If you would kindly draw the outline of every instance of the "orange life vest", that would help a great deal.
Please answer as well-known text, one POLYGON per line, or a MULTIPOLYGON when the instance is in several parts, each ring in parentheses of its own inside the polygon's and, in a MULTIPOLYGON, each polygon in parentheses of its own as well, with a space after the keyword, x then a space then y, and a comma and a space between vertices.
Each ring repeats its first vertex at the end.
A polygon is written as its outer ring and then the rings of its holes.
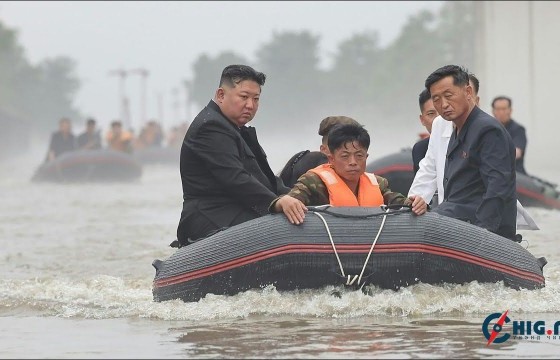
POLYGON ((322 164, 310 170, 319 176, 325 184, 328 190, 329 196, 329 203, 333 206, 380 206, 384 204, 384 200, 380 190, 376 177, 373 173, 365 173, 360 176, 358 190, 358 198, 354 194, 342 179, 332 168, 329 164, 322 164))

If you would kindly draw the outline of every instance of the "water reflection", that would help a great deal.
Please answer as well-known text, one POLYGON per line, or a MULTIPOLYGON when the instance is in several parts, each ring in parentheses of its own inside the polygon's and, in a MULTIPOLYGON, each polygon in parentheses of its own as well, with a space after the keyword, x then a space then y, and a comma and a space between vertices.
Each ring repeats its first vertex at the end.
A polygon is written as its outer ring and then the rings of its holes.
POLYGON ((292 318, 272 319, 265 317, 252 317, 250 318, 225 321, 209 324, 201 324, 169 329, 170 334, 176 337, 178 342, 186 345, 183 355, 187 357, 210 358, 220 357, 269 358, 369 358, 373 357, 394 358, 471 358, 483 356, 503 355, 504 351, 513 352, 517 350, 518 345, 515 341, 486 348, 486 341, 481 331, 482 318, 465 319, 461 318, 442 318, 371 317, 342 319, 306 318, 292 318))

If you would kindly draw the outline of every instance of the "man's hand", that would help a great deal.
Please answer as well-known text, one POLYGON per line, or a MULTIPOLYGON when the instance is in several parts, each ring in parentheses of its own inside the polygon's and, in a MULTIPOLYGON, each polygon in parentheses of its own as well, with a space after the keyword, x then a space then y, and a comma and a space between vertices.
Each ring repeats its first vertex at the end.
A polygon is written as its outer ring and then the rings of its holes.
POLYGON ((283 196, 275 203, 274 208, 276 212, 283 212, 288 219, 292 224, 298 225, 302 223, 305 217, 305 214, 308 210, 306 206, 299 200, 295 198, 288 195, 283 196))
POLYGON ((417 195, 412 195, 408 197, 408 198, 412 200, 412 211, 417 215, 421 215, 427 212, 427 205, 423 198, 421 196, 417 195))

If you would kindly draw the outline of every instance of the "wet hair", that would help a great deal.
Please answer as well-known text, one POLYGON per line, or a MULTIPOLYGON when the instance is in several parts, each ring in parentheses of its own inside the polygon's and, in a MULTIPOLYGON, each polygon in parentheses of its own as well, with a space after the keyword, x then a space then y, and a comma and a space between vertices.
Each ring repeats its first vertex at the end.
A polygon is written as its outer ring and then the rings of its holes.
POLYGON ((424 105, 429 99, 430 101, 430 94, 428 90, 426 89, 424 89, 419 95, 419 104, 421 112, 424 110, 424 105))
POLYGON ((430 93, 430 87, 435 83, 446 77, 451 76, 453 77, 453 84, 456 86, 460 86, 469 85, 469 74, 467 70, 463 67, 456 65, 446 65, 441 67, 430 74, 425 81, 425 87, 430 93))
POLYGON ((508 101, 508 107, 511 107, 512 102, 511 98, 510 98, 506 96, 498 96, 494 98, 492 102, 492 108, 494 108, 495 104, 495 102, 500 100, 504 100, 508 101))
POLYGON ((474 74, 470 73, 468 74, 470 82, 472 82, 473 86, 473 88, 475 95, 478 95, 479 87, 479 81, 478 79, 474 74))
POLYGON ((226 85, 230 87, 234 87, 241 82, 247 80, 251 80, 257 82, 260 86, 264 85, 266 79, 266 75, 264 73, 256 71, 252 67, 245 65, 229 65, 224 68, 221 75, 219 86, 226 85))
POLYGON ((370 137, 366 129, 362 125, 350 124, 337 124, 332 128, 328 134, 328 147, 332 155, 338 149, 350 142, 351 143, 355 141, 367 150, 370 144, 370 137))

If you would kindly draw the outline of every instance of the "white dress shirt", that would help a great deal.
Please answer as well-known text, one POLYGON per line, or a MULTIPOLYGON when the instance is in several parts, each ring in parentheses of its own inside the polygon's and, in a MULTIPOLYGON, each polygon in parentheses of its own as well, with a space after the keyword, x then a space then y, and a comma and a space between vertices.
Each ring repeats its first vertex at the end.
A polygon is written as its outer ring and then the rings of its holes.
MULTIPOLYGON (((433 121, 428 148, 425 157, 420 161, 418 170, 409 191, 408 195, 418 195, 422 197, 427 204, 431 201, 436 191, 438 192, 438 204, 442 204, 444 197, 444 189, 443 184, 446 156, 449 141, 454 129, 453 122, 445 120, 441 116, 437 116, 433 121)), ((530 214, 526 211, 517 199, 517 229, 532 230, 538 230, 539 228, 530 214)))
POLYGON ((444 198, 443 178, 444 176, 445 162, 448 144, 453 131, 453 123, 444 119, 440 116, 437 116, 432 123, 432 128, 428 148, 425 157, 419 162, 419 169, 415 176, 414 180, 409 191, 408 195, 420 195, 427 204, 431 201, 437 189, 438 192, 438 203, 442 202, 444 198))

